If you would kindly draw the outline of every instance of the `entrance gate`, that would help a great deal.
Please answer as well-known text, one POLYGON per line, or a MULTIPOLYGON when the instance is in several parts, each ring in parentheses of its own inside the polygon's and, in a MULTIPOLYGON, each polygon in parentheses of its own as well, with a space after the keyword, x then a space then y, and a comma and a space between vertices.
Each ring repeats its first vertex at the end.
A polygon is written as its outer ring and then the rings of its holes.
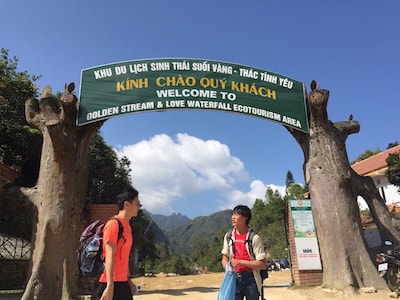
MULTIPOLYGON (((309 132, 304 83, 295 80, 266 70, 224 62, 208 60, 192 59, 164 58, 164 59, 128 61, 99 66, 83 70, 81 76, 81 86, 77 122, 78 126, 83 125, 117 116, 141 112, 187 109, 213 110, 244 114, 269 120, 303 132, 309 132)), ((315 282, 308 282, 311 286, 320 281, 321 272, 319 267, 315 274, 315 282)), ((307 270, 301 278, 308 278, 310 274, 307 270)), ((294 249, 294 241, 290 241, 290 247, 294 249)))

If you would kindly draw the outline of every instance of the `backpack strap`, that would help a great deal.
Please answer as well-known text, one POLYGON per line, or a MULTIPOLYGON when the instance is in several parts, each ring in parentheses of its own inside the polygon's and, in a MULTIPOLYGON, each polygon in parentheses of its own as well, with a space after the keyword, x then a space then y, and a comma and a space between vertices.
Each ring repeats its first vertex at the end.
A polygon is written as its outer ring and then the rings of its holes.
POLYGON ((226 235, 226 239, 228 244, 228 248, 230 253, 230 257, 229 260, 232 256, 233 258, 234 252, 234 242, 232 238, 232 232, 233 232, 231 228, 227 233, 226 235))
MULTIPOLYGON (((255 257, 253 247, 253 239, 256 234, 256 232, 252 229, 250 228, 249 232, 248 232, 246 241, 244 242, 247 244, 248 248, 248 253, 252 260, 255 260, 255 257)), ((228 244, 228 247, 231 247, 232 251, 232 256, 234 253, 234 242, 232 238, 233 229, 232 231, 232 229, 228 231, 226 235, 226 239, 228 244)))
POLYGON ((112 219, 116 220, 118 222, 119 228, 117 241, 118 243, 119 239, 123 237, 123 229, 124 231, 122 223, 118 217, 112 217, 112 219))
MULTIPOLYGON (((126 239, 123 236, 123 231, 124 231, 122 223, 118 217, 113 217, 110 219, 113 219, 117 221, 118 223, 119 228, 117 242, 118 244, 118 241, 122 238, 126 239)), ((102 257, 102 261, 105 262, 105 256, 103 252, 102 257)))
POLYGON ((253 229, 250 229, 248 235, 246 242, 248 246, 249 252, 250 257, 254 260, 255 260, 255 258, 253 246, 253 239, 256 233, 255 232, 253 229))

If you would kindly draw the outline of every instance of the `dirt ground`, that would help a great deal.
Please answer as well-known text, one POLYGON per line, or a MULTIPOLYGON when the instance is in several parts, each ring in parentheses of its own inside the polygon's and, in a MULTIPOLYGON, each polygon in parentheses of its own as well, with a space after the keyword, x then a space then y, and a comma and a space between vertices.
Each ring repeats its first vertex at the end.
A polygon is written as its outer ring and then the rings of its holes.
MULTIPOLYGON (((154 277, 140 277, 133 280, 136 284, 141 286, 140 292, 134 296, 134 300, 168 300, 178 298, 192 300, 216 300, 218 295, 219 288, 223 278, 223 273, 207 273, 209 274, 195 275, 177 276, 172 274, 168 275, 159 274, 154 277)), ((291 278, 290 271, 273 272, 269 272, 269 278, 264 281, 264 300, 345 300, 349 299, 356 300, 378 300, 393 299, 394 295, 386 291, 379 291, 371 293, 359 293, 355 295, 347 295, 340 291, 325 289, 318 287, 313 288, 297 287, 291 286, 291 278)), ((0 295, 0 300, 13 300, 20 299, 20 295, 0 295)), ((90 296, 84 296, 80 299, 90 299, 90 296)))
MULTIPOLYGON (((154 277, 143 277, 135 278, 134 282, 142 287, 140 292, 134 296, 134 300, 162 300, 180 298, 194 300, 199 299, 206 300, 217 299, 219 288, 223 277, 223 273, 209 273, 209 274, 178 276, 170 275, 168 276, 160 274, 154 277)), ((278 272, 269 272, 269 278, 264 281, 264 298, 267 300, 275 300, 279 299, 290 300, 342 300, 346 299, 363 300, 377 300, 392 299, 389 292, 385 291, 379 291, 372 293, 361 293, 354 295, 346 295, 342 292, 318 287, 314 288, 290 287, 291 279, 290 270, 278 272)))

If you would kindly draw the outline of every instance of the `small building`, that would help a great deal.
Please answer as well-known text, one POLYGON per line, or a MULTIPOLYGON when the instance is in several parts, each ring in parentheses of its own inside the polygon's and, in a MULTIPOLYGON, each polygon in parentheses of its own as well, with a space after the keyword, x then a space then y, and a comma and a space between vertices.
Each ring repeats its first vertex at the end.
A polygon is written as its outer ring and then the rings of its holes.
MULTIPOLYGON (((389 183, 386 173, 388 169, 387 165, 386 160, 390 154, 400 153, 400 144, 387 150, 379 153, 375 155, 363 160, 352 165, 353 170, 359 174, 363 176, 370 176, 373 180, 381 196, 385 201, 387 205, 395 204, 396 202, 400 202, 400 193, 398 192, 399 188, 389 183)), ((362 197, 359 202, 361 208, 365 208, 366 205, 362 197)))

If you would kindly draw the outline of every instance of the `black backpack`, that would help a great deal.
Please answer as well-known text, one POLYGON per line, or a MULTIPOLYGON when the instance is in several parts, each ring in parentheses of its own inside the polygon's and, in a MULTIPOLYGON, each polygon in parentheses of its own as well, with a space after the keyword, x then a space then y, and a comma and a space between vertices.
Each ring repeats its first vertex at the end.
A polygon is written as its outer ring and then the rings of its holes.
MULTIPOLYGON (((102 256, 103 248, 102 246, 103 230, 105 223, 100 220, 96 220, 86 227, 82 232, 80 239, 80 245, 77 251, 78 259, 78 266, 81 274, 87 277, 96 277, 100 275, 104 270, 104 259, 102 256)), ((121 222, 117 217, 113 217, 118 223, 119 227, 118 240, 123 236, 123 226, 121 222)))
MULTIPOLYGON (((253 247, 253 239, 256 234, 256 232, 250 228, 247 240, 244 242, 249 245, 248 246, 249 250, 249 254, 252 259, 256 259, 255 258, 253 247)), ((228 244, 231 243, 233 251, 234 251, 234 245, 232 237, 232 230, 229 230, 227 233, 226 237, 228 244)), ((264 279, 268 278, 268 270, 266 265, 266 268, 258 271, 260 271, 261 280, 264 281, 264 279)))

